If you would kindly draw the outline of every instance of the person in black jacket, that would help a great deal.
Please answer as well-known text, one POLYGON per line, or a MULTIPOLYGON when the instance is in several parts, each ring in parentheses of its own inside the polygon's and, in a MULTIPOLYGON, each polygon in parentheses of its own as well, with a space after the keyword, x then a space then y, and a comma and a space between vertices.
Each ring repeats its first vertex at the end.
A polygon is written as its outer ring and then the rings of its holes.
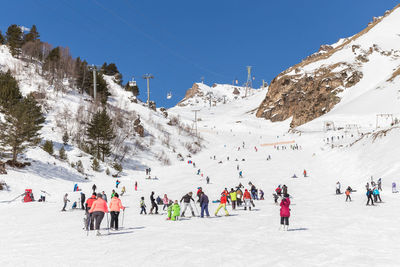
POLYGON ((201 213, 200 217, 203 218, 204 216, 204 210, 205 212, 207 217, 211 216, 209 214, 208 208, 209 200, 207 195, 203 192, 201 192, 200 195, 200 201, 201 213))
POLYGON ((80 193, 81 197, 80 196, 81 200, 81 209, 84 210, 85 208, 85 202, 86 198, 84 193, 82 192, 80 193))
POLYGON ((150 213, 148 214, 153 214, 153 210, 155 207, 155 214, 158 214, 158 207, 154 197, 154 193, 153 190, 150 197, 152 208, 151 206, 150 213))
POLYGON ((184 195, 180 201, 181 204, 183 200, 184 202, 184 206, 181 216, 182 217, 186 216, 184 214, 188 206, 189 206, 190 209, 192 213, 192 216, 195 216, 193 209, 193 208, 190 203, 191 199, 194 203, 194 199, 192 197, 192 192, 187 193, 189 194, 184 195))

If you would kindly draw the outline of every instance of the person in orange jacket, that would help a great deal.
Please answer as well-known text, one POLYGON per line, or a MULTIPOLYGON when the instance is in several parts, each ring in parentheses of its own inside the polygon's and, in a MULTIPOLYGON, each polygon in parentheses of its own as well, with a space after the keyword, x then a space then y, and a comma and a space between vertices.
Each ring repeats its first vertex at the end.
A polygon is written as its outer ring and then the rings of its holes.
POLYGON ((222 192, 220 202, 220 204, 215 213, 215 216, 217 216, 218 212, 221 208, 224 208, 226 216, 229 216, 229 214, 226 208, 227 198, 227 194, 224 192, 222 192))
POLYGON ((125 208, 122 204, 121 199, 120 201, 118 193, 115 193, 113 198, 111 199, 109 207, 110 209, 111 220, 110 223, 110 228, 113 229, 118 230, 118 219, 121 208, 123 210, 125 210, 125 208))
POLYGON ((250 193, 246 188, 245 191, 243 195, 243 197, 245 205, 244 210, 248 209, 246 208, 249 207, 249 212, 251 209, 251 197, 250 193))
POLYGON ((108 209, 106 201, 103 200, 101 194, 97 194, 97 198, 96 201, 94 201, 89 211, 92 215, 91 218, 96 221, 95 222, 96 235, 101 235, 100 230, 99 232, 101 222, 102 222, 105 213, 108 213, 108 209))
POLYGON ((88 230, 89 226, 88 224, 90 220, 90 230, 94 230, 94 221, 92 217, 92 214, 88 212, 92 206, 93 202, 96 200, 96 196, 97 197, 95 192, 94 191, 91 197, 87 199, 85 206, 86 216, 85 225, 85 229, 88 230))

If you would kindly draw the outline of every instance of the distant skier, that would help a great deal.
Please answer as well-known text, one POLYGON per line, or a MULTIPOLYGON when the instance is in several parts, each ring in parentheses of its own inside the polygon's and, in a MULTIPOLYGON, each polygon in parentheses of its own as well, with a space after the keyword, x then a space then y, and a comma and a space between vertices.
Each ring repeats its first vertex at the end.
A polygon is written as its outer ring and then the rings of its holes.
POLYGON ((210 179, 207 175, 206 180, 207 184, 211 183, 210 182, 210 179))
MULTIPOLYGON (((108 202, 107 197, 107 196, 103 190, 102 193, 102 199, 107 202, 108 202)), ((112 199, 114 195, 112 195, 111 197, 112 199)))
POLYGON ((298 178, 295 173, 291 178, 298 178))
POLYGON ((382 178, 379 178, 378 181, 378 190, 382 191, 382 186, 381 188, 382 184, 382 178))
POLYGON ((95 192, 97 187, 96 186, 94 183, 92 187, 93 192, 95 192))
POLYGON ((125 208, 122 204, 121 199, 120 201, 119 196, 117 192, 112 199, 110 201, 110 206, 109 204, 111 219, 110 224, 110 228, 116 230, 118 230, 118 219, 121 208, 123 210, 125 210, 125 208))
POLYGON ((232 209, 234 210, 236 209, 237 195, 236 190, 235 192, 233 188, 231 188, 231 191, 229 193, 231 199, 232 205, 232 209))
POLYGON ((239 165, 237 165, 237 170, 239 170, 239 165))
POLYGON ((398 193, 396 186, 396 184, 394 181, 392 184, 392 193, 398 193))
POLYGON ((191 201, 195 202, 193 198, 192 197, 193 192, 189 192, 189 193, 185 195, 181 198, 180 202, 181 204, 183 200, 184 202, 184 207, 182 212, 181 217, 185 217, 185 212, 188 206, 190 209, 193 217, 195 216, 193 208, 190 203, 191 201))
POLYGON ((85 208, 85 203, 86 197, 84 193, 82 191, 80 194, 81 205, 81 209, 84 210, 85 208))
POLYGON ((289 194, 288 193, 288 187, 284 184, 282 187, 282 190, 283 192, 282 191, 283 195, 289 194))
POLYGON ((167 209, 169 202, 169 198, 168 200, 167 194, 164 194, 164 198, 162 199, 163 203, 163 211, 164 211, 166 207, 167 209))
POLYGON ((116 180, 116 187, 117 189, 120 183, 120 181, 118 180, 116 180))
POLYGON ((244 210, 248 209, 247 208, 248 206, 250 212, 251 210, 251 196, 247 189, 245 189, 245 191, 243 195, 244 205, 245 205, 244 210))
POLYGON ((279 186, 275 189, 275 191, 278 197, 279 196, 280 197, 282 193, 281 185, 277 185, 279 186))
POLYGON ((374 202, 372 197, 373 193, 371 189, 369 188, 368 188, 366 193, 367 199, 367 204, 365 205, 369 205, 370 200, 373 206, 374 204, 374 202))
POLYGON ((140 214, 142 214, 144 211, 144 214, 147 214, 146 210, 146 206, 144 201, 144 197, 142 195, 140 202, 140 206, 141 210, 140 214))
POLYGON ((239 172, 239 178, 243 178, 242 174, 243 174, 241 169, 239 172))
POLYGON ((341 194, 340 188, 341 190, 341 185, 339 181, 336 183, 336 194, 341 194))
POLYGON ((259 189, 260 196, 260 200, 264 200, 264 193, 262 189, 259 189))
POLYGON ((202 169, 198 169, 197 171, 197 175, 199 175, 201 170, 202 169))
POLYGON ((380 194, 379 190, 375 187, 374 186, 373 193, 373 194, 375 202, 378 202, 378 198, 380 203, 381 202, 382 202, 380 195, 380 194))
POLYGON ((206 217, 207 217, 211 216, 209 214, 208 207, 209 203, 209 199, 207 195, 203 192, 201 192, 200 201, 201 212, 200 217, 203 218, 204 216, 204 212, 206 213, 206 217))
POLYGON ((179 220, 180 211, 180 207, 177 200, 175 200, 174 203, 169 206, 167 212, 168 216, 167 220, 170 220, 175 221, 179 220))
POLYGON ((138 185, 137 181, 135 181, 135 191, 137 191, 137 187, 138 185))
POLYGON ((64 204, 64 205, 61 211, 66 211, 66 208, 65 210, 68 201, 69 202, 71 201, 68 199, 68 195, 67 192, 64 196, 63 200, 64 204))
POLYGON ((125 186, 123 186, 121 192, 121 196, 123 196, 125 194, 126 190, 125 186))
POLYGON ((158 207, 154 197, 154 192, 153 190, 150 196, 151 204, 152 206, 150 210, 149 214, 153 214, 153 209, 155 209, 155 214, 158 214, 158 207))
POLYGON ((107 204, 102 198, 102 195, 100 194, 97 195, 97 200, 93 202, 91 209, 90 208, 89 213, 92 213, 92 219, 96 220, 95 221, 96 236, 97 235, 101 235, 100 230, 99 232, 101 222, 102 222, 105 213, 108 213, 108 209, 107 204))
POLYGON ((346 196, 346 202, 349 200, 351 203, 351 197, 350 196, 351 192, 351 188, 349 187, 348 187, 345 192, 346 196))
POLYGON ((289 196, 288 194, 284 194, 284 196, 280 204, 281 208, 280 210, 280 214, 281 220, 280 219, 281 225, 281 230, 283 230, 287 231, 288 229, 289 224, 290 210, 289 205, 290 207, 290 201, 289 196))
POLYGON ((215 216, 218 216, 218 213, 221 208, 223 208, 225 212, 225 215, 228 216, 229 216, 229 214, 226 208, 227 199, 227 195, 226 195, 225 191, 221 193, 221 195, 220 204, 215 212, 215 216))
POLYGON ((303 173, 304 177, 307 177, 307 171, 304 169, 303 173))

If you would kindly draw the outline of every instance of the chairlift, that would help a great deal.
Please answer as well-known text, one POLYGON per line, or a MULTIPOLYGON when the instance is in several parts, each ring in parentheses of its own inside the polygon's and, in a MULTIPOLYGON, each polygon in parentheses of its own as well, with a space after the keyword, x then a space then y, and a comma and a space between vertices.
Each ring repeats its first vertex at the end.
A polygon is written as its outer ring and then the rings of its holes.
POLYGON ((131 81, 128 82, 130 83, 128 83, 130 87, 135 87, 137 84, 135 80, 134 81, 134 77, 133 76, 131 81))
POLYGON ((170 91, 167 95, 167 99, 171 99, 172 97, 172 93, 170 91))

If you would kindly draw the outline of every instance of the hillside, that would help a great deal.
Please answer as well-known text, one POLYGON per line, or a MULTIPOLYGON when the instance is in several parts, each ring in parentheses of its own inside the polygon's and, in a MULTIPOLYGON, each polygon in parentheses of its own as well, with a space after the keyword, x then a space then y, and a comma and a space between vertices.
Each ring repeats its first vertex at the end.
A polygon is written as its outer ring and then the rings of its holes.
POLYGON ((339 40, 335 45, 323 45, 318 52, 308 57, 300 63, 284 71, 274 78, 270 85, 269 90, 264 100, 260 105, 257 112, 257 117, 268 119, 272 121, 281 121, 291 118, 291 128, 299 126, 332 111, 339 113, 342 108, 351 108, 357 106, 356 101, 369 94, 372 99, 381 92, 395 97, 388 97, 390 104, 381 106, 371 103, 370 113, 399 113, 397 101, 398 96, 393 91, 394 78, 398 73, 400 65, 400 45, 398 31, 398 26, 400 22, 400 9, 398 5, 391 11, 386 12, 384 16, 374 19, 367 28, 351 37, 339 40))

